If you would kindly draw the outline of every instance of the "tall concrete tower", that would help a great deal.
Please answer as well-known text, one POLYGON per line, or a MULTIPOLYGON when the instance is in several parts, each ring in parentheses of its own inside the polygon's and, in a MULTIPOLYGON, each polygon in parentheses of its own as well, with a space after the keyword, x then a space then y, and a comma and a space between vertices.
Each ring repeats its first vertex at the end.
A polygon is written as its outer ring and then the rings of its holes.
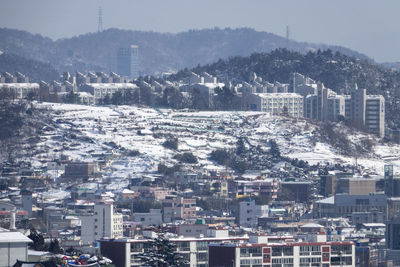
POLYGON ((31 217, 32 217, 32 192, 27 190, 23 190, 22 192, 21 190, 22 203, 23 209, 28 212, 28 216, 31 217))

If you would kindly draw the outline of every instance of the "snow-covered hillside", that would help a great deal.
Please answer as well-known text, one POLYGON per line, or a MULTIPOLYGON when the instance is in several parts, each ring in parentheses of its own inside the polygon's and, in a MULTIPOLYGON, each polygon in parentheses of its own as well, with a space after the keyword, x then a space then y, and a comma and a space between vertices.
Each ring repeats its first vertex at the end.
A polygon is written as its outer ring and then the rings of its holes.
MULTIPOLYGON (((162 143, 168 138, 176 137, 179 141, 178 152, 191 152, 198 158, 200 167, 213 169, 222 168, 209 160, 209 155, 213 150, 221 148, 234 148, 238 137, 246 137, 251 145, 259 146, 268 150, 268 140, 273 139, 278 143, 282 155, 307 161, 312 164, 319 162, 325 162, 347 164, 355 164, 355 157, 341 155, 338 149, 333 147, 321 138, 319 126, 302 119, 296 119, 279 117, 257 112, 191 112, 153 109, 145 107, 123 106, 113 106, 101 107, 65 104, 42 103, 37 104, 37 108, 50 110, 54 122, 52 127, 48 127, 37 146, 43 150, 32 159, 34 166, 39 167, 43 165, 45 158, 58 158, 59 154, 69 155, 73 160, 88 161, 94 161, 100 158, 113 158, 111 165, 108 170, 110 175, 117 178, 124 178, 139 172, 155 171, 160 162, 171 165, 177 161, 173 157, 177 152, 163 147, 162 143)), ((383 165, 390 162, 396 166, 400 166, 400 145, 381 145, 375 137, 355 132, 347 137, 353 145, 365 138, 374 139, 375 145, 372 152, 357 158, 358 164, 371 173, 383 174, 383 165)), ((340 126, 348 133, 345 126, 340 126)))

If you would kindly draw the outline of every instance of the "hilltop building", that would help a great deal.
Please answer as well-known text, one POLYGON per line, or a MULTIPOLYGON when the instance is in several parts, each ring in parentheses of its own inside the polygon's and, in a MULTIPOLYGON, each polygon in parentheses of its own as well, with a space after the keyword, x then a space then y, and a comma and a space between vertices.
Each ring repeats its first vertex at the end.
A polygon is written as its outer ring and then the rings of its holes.
POLYGON ((253 93, 244 96, 245 105, 247 110, 267 112, 273 115, 281 115, 286 114, 293 117, 303 117, 303 98, 301 95, 294 93, 253 93))
POLYGON ((313 81, 313 80, 298 73, 294 73, 293 80, 293 91, 304 97, 304 117, 316 120, 325 121, 329 120, 334 121, 345 118, 353 123, 357 127, 365 128, 369 132, 374 134, 382 138, 385 136, 385 98, 381 95, 367 95, 366 89, 359 89, 357 85, 352 88, 349 95, 340 95, 325 87, 322 83, 313 81))
POLYGON ((33 98, 37 97, 39 94, 39 83, 30 83, 29 78, 22 74, 18 72, 14 75, 7 72, 4 73, 0 74, 0 92, 7 94, 12 98, 17 99, 25 99, 30 97, 33 98))

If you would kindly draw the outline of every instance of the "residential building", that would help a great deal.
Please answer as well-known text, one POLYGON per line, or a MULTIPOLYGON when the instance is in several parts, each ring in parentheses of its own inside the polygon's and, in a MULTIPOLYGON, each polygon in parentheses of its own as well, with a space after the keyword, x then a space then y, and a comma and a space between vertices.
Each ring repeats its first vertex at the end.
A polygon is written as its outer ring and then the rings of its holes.
POLYGON ((245 243, 240 244, 230 243, 210 244, 209 249, 209 267, 229 267, 234 266, 239 267, 248 266, 252 267, 259 266, 299 266, 303 267, 310 266, 320 266, 324 267, 333 266, 355 266, 355 246, 353 242, 284 242, 280 243, 273 242, 269 243, 245 243))
POLYGON ((367 95, 366 101, 365 120, 365 126, 369 132, 374 134, 382 138, 385 136, 385 98, 381 95, 367 95))
POLYGON ((236 180, 231 182, 231 187, 234 187, 230 191, 235 192, 237 198, 244 197, 248 196, 252 194, 262 196, 271 200, 276 200, 279 186, 277 179, 265 178, 266 179, 246 180, 236 180))
POLYGON ((147 226, 155 225, 156 226, 161 226, 163 222, 162 219, 162 213, 161 209, 149 209, 151 210, 147 213, 133 213, 132 216, 132 221, 134 222, 138 222, 142 225, 147 226))
POLYGON ((345 119, 345 110, 346 104, 345 106, 347 96, 343 95, 329 95, 327 100, 328 102, 327 119, 331 121, 336 121, 340 119, 341 118, 345 119))
POLYGON ((350 109, 350 116, 347 116, 354 122, 356 126, 360 127, 364 127, 370 132, 382 138, 384 137, 385 133, 385 100, 382 95, 366 95, 366 89, 358 89, 357 85, 351 90, 350 109))
POLYGON ((40 87, 38 83, 30 83, 29 78, 22 74, 18 72, 14 75, 6 72, 1 75, 0 84, 0 92, 8 94, 11 98, 18 99, 25 99, 31 96, 39 96, 39 89, 40 87))
POLYGON ((87 83, 80 86, 81 91, 90 93, 94 98, 94 103, 97 104, 101 103, 105 97, 108 97, 110 100, 116 92, 120 92, 124 97, 128 92, 128 91, 132 92, 132 93, 138 90, 139 90, 138 86, 134 84, 130 83, 87 83))
POLYGON ((272 115, 286 115, 294 117, 303 117, 303 98, 301 95, 294 93, 255 93, 251 94, 244 95, 245 106, 247 110, 266 112, 270 113, 272 115))
POLYGON ((239 211, 238 222, 240 226, 253 228, 257 227, 258 223, 258 218, 263 217, 268 217, 268 205, 256 205, 255 201, 254 200, 250 200, 248 201, 239 203, 239 211))
POLYGON ((102 238, 108 237, 109 238, 119 238, 123 237, 123 218, 122 214, 118 214, 114 212, 113 204, 101 203, 103 204, 95 204, 93 214, 81 216, 82 223, 81 230, 81 238, 84 244, 90 244, 102 238))
POLYGON ((196 199, 179 197, 173 196, 168 196, 162 201, 163 209, 163 220, 165 223, 172 222, 176 220, 187 219, 196 217, 196 199))
MULTIPOLYGON (((217 242, 234 243, 239 243, 248 241, 248 236, 226 237, 211 237, 201 237, 197 238, 193 237, 173 237, 169 238, 170 241, 176 244, 177 251, 188 263, 183 265, 182 267, 207 267, 209 262, 208 249, 209 244, 217 242)), ((143 266, 143 261, 137 256, 149 249, 153 249, 148 244, 149 239, 102 239, 100 242, 100 251, 102 255, 111 259, 116 267, 120 267, 143 266)))

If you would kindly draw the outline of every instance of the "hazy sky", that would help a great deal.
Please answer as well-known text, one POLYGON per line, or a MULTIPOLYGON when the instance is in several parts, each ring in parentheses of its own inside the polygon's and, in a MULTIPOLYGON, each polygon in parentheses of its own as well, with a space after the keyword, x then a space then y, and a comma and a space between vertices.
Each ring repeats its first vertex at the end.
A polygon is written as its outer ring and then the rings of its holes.
POLYGON ((103 27, 139 30, 150 30, 160 32, 178 32, 190 29, 198 29, 218 27, 223 28, 251 27, 257 30, 270 32, 284 36, 288 24, 290 28, 291 38, 295 40, 344 46, 366 54, 379 62, 388 61, 400 61, 400 25, 399 20, 400 0, 281 0, 107 0, 0 0, 0 27, 4 27, 24 30, 56 39, 97 31, 98 17, 98 8, 101 4, 103 11, 103 27))

